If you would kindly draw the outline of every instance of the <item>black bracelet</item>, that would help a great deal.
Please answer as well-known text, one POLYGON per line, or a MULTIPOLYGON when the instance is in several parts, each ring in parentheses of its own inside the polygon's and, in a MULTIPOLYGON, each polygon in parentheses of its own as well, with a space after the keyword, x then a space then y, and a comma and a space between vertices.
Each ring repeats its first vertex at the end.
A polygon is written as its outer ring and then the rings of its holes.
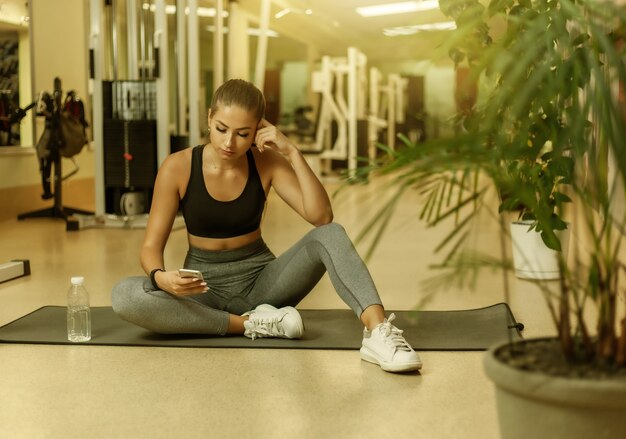
POLYGON ((149 277, 153 287, 156 290, 160 289, 158 285, 157 284, 155 277, 156 272, 161 271, 161 272, 165 272, 165 269, 161 268, 158 268, 154 269, 150 272, 149 277))

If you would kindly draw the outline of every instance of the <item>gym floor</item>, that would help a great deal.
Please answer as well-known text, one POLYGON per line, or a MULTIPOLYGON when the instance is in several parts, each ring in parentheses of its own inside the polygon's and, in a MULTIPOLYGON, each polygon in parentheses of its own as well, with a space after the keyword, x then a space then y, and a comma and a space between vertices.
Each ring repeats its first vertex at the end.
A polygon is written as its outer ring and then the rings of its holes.
MULTIPOLYGON (((499 438, 493 383, 483 373, 481 352, 420 352, 424 365, 420 374, 391 374, 360 360, 358 351, 209 349, 23 345, 0 344, 0 435, 4 438, 205 438, 209 437, 316 438, 388 437, 399 438, 499 438)), ((71 275, 84 275, 93 306, 110 306, 110 288, 122 277, 141 273, 138 258, 143 229, 87 229, 67 233, 63 221, 47 219, 9 220, 0 223, 0 263, 15 259, 30 259, 32 274, 0 284, 0 326, 45 305, 64 305, 71 275)), ((433 251, 452 224, 429 229, 418 220, 420 206, 416 194, 407 194, 402 200, 384 237, 368 264, 387 310, 409 310, 428 298, 421 309, 444 310, 477 308, 504 301, 502 273, 486 271, 477 279, 476 290, 456 288, 434 293, 422 283, 434 273, 427 267, 442 257, 433 251)), ((335 221, 343 225, 354 240, 385 197, 385 185, 381 182, 364 186, 351 186, 334 197, 335 221)), ((510 276, 510 305, 517 320, 525 324, 525 337, 555 334, 536 285, 510 276)), ((311 227, 271 193, 263 225, 264 237, 276 254, 282 252, 311 227)), ((346 308, 325 276, 315 289, 298 307, 302 308, 346 308)), ((187 248, 184 228, 173 231, 166 252, 166 267, 180 267, 187 248)), ((500 251, 498 239, 486 227, 473 236, 478 246, 495 254, 500 251)), ((333 182, 326 184, 331 195, 340 184, 333 182)), ((356 247, 363 256, 368 248, 364 242, 356 247)))

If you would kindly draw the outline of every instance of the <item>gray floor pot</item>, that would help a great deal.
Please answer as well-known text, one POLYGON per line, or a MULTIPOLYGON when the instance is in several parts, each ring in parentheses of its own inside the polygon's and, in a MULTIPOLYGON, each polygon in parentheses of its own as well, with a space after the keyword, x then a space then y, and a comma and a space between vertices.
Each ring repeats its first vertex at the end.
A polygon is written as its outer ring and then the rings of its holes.
POLYGON ((531 438, 535 439, 548 438, 586 439, 590 438, 621 439, 626 438, 626 380, 599 380, 559 378, 512 368, 498 360, 493 354, 504 345, 500 345, 487 352, 484 361, 485 372, 495 384, 497 408, 501 435, 503 439, 531 438))

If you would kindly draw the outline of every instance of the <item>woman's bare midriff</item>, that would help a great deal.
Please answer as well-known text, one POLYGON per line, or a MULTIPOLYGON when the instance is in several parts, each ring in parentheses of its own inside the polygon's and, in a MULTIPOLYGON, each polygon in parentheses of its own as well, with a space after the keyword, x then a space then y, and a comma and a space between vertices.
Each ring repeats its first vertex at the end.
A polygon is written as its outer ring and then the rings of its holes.
POLYGON ((206 250, 220 251, 221 250, 230 250, 243 247, 257 240, 261 237, 261 233, 260 228, 247 234, 229 238, 213 238, 199 237, 188 233, 188 241, 190 246, 206 250))

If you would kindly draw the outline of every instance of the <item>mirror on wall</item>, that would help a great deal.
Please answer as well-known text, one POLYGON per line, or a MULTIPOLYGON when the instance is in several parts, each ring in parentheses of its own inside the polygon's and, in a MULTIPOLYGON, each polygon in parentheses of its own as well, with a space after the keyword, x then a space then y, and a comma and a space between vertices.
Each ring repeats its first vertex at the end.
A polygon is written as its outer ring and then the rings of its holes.
POLYGON ((12 146, 21 145, 19 125, 15 119, 14 115, 20 106, 19 93, 19 61, 18 54, 19 40, 17 32, 8 31, 0 32, 0 144, 2 146, 12 146))
MULTIPOLYGON (((30 111, 19 121, 11 121, 10 114, 16 109, 28 107, 36 97, 32 89, 30 37, 29 6, 26 0, 1 0, 0 5, 0 92, 0 146, 33 146, 33 124, 36 116, 30 111)), ((153 14, 154 0, 113 0, 110 8, 105 8, 104 26, 113 35, 105 46, 105 76, 107 80, 124 79, 136 80, 148 76, 141 73, 151 71, 154 65, 153 54, 154 19, 153 14), (132 37, 128 35, 128 17, 133 16, 137 24, 132 37), (135 14, 128 14, 131 8, 135 14)), ((274 31, 268 41, 266 83, 270 110, 274 122, 282 122, 292 114, 296 108, 310 104, 305 96, 310 68, 307 64, 307 45, 274 31)), ((213 88, 213 45, 214 17, 201 11, 210 11, 215 3, 210 0, 199 0, 200 101, 200 125, 203 136, 206 123, 206 108, 211 97, 213 88)), ((176 0, 165 0, 168 16, 170 90, 170 120, 172 131, 184 133, 188 125, 186 105, 177 94, 177 83, 184 81, 176 67, 186 62, 184 55, 178 52, 176 0)), ((256 16, 249 14, 249 67, 254 70, 258 36, 253 32, 259 29, 256 16)), ((225 24, 228 28, 228 11, 225 12, 225 24)), ((228 46, 228 38, 224 38, 224 44, 228 46)))
POLYGON ((0 5, 0 147, 13 146, 32 146, 32 117, 26 109, 31 102, 31 84, 28 11, 26 2, 22 0, 5 0, 0 5))

